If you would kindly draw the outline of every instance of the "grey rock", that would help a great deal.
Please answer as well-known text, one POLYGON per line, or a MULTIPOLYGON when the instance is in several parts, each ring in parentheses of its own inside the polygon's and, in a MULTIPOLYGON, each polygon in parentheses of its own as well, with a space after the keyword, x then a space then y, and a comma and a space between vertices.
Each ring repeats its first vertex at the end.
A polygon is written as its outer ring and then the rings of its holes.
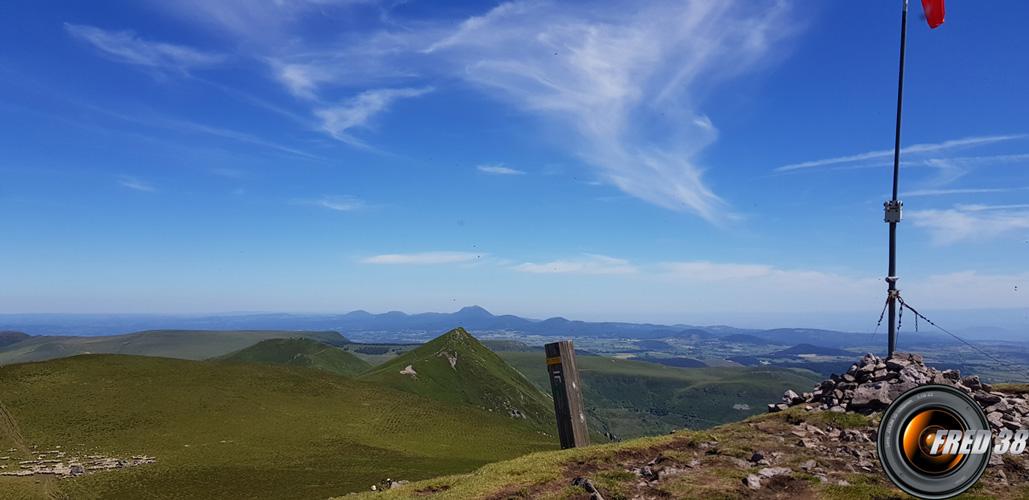
POLYGON ((787 475, 791 473, 791 469, 784 467, 770 467, 759 470, 758 475, 764 478, 769 478, 782 475, 787 475))
POLYGON ((978 376, 973 375, 971 376, 967 376, 962 379, 962 385, 963 385, 974 390, 981 388, 981 382, 978 376))
POLYGON ((1002 399, 1000 396, 986 392, 981 391, 977 391, 973 393, 973 398, 982 405, 986 406, 993 405, 999 403, 1002 399))
POLYGON ((887 369, 891 371, 898 372, 910 364, 906 359, 895 358, 890 358, 886 361, 886 365, 887 369))
POLYGON ((853 398, 848 406, 855 410, 876 410, 883 409, 891 403, 892 399, 889 394, 888 384, 881 382, 876 382, 871 384, 866 384, 858 387, 854 392, 853 398))
POLYGON ((999 428, 1003 426, 1003 415, 999 412, 995 412, 987 414, 987 419, 991 425, 991 426, 995 428, 999 428))
POLYGON ((1001 399, 996 403, 991 405, 984 409, 985 412, 989 413, 997 411, 997 412, 1008 413, 1010 408, 1006 401, 1001 399))

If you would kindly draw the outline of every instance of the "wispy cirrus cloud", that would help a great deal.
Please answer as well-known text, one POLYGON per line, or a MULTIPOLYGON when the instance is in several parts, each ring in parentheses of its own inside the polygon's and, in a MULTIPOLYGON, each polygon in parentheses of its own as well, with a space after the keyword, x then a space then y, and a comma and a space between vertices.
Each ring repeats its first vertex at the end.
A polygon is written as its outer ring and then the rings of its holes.
POLYGON ((744 280, 765 277, 773 274, 785 272, 772 266, 763 264, 718 263, 707 261, 687 261, 683 262, 669 262, 663 263, 659 266, 662 272, 690 278, 696 280, 705 281, 744 280))
POLYGON ((492 175, 523 175, 527 173, 524 171, 515 169, 504 166, 500 164, 484 164, 476 166, 476 169, 480 172, 492 175))
POLYGON ((146 114, 127 114, 104 107, 89 105, 83 105, 83 107, 93 112, 121 120, 130 123, 168 130, 174 132, 185 134, 200 134, 257 146, 308 159, 318 160, 323 158, 299 149, 262 138, 249 133, 227 128, 209 125, 154 113, 146 114))
POLYGON ((957 205, 949 209, 916 210, 908 212, 907 216, 914 226, 925 229, 936 245, 948 245, 964 241, 981 241, 999 237, 1020 231, 1029 231, 1029 205, 1023 204, 995 205, 957 205))
POLYGON ((250 0, 178 0, 171 2, 160 0, 151 0, 150 3, 167 12, 190 22, 204 24, 223 34, 244 40, 249 43, 266 44, 282 43, 290 37, 292 28, 307 15, 332 15, 337 10, 348 9, 355 6, 375 4, 377 0, 279 0, 254 2, 250 0))
POLYGON ((1021 188, 965 188, 943 189, 926 189, 914 190, 900 193, 902 198, 915 197, 927 197, 972 194, 982 194, 1001 193, 1022 190, 1029 190, 1029 187, 1023 187, 1021 188))
POLYGON ((290 94, 309 102, 323 132, 347 144, 362 148, 371 147, 354 134, 398 99, 423 95, 432 86, 460 84, 490 96, 541 122, 541 138, 552 141, 594 171, 597 179, 633 197, 667 209, 692 213, 717 225, 736 218, 727 202, 711 187, 699 155, 719 136, 714 120, 700 109, 707 91, 720 82, 772 64, 786 52, 784 42, 804 24, 792 14, 789 2, 704 1, 700 0, 650 2, 644 5, 626 1, 597 5, 541 0, 507 1, 483 13, 455 21, 439 18, 404 24, 389 22, 389 7, 382 8, 380 28, 314 41, 297 29, 302 16, 332 13, 328 8, 351 8, 356 2, 334 2, 313 8, 311 1, 291 0, 254 6, 240 0, 212 1, 187 0, 163 7, 214 26, 217 32, 249 41, 276 39, 283 43, 262 43, 271 74, 290 94))
POLYGON ((788 7, 784 2, 743 5, 739 2, 659 2, 645 5, 617 3, 600 8, 581 4, 525 1, 504 3, 482 15, 466 19, 452 31, 426 47, 422 52, 450 63, 455 72, 476 87, 544 121, 563 146, 599 172, 600 178, 631 196, 671 210, 691 212, 713 223, 728 219, 727 203, 709 187, 698 159, 700 152, 717 139, 717 127, 697 107, 704 89, 718 81, 750 71, 772 59, 784 38, 793 32, 796 23, 787 20, 788 7))
POLYGON ((578 274, 595 275, 632 274, 637 272, 637 268, 627 260, 603 255, 591 254, 584 254, 582 258, 563 260, 557 260, 540 263, 527 262, 513 266, 513 269, 520 272, 536 274, 578 274))
POLYGON ((122 176, 117 179, 117 183, 122 187, 136 191, 145 192, 155 192, 156 188, 150 183, 131 176, 122 176))
POLYGON ((363 200, 353 196, 344 195, 340 196, 325 196, 317 199, 303 202, 307 204, 331 210, 341 212, 352 212, 362 210, 368 207, 367 203, 363 200))
POLYGON ((105 56, 116 61, 144 67, 154 71, 187 73, 191 69, 216 65, 226 59, 224 55, 200 50, 186 46, 143 39, 131 31, 111 31, 92 26, 64 23, 65 30, 73 37, 88 43, 105 56))
POLYGON ((387 110, 396 100, 420 96, 432 91, 431 86, 421 88, 396 88, 367 90, 345 101, 338 105, 319 109, 314 112, 322 121, 322 129, 327 133, 338 140, 351 145, 361 147, 367 147, 367 145, 352 135, 352 130, 367 127, 374 116, 387 110))
MULTIPOLYGON (((917 144, 900 148, 902 157, 907 155, 933 153, 961 148, 970 148, 992 144, 1028 138, 1028 134, 1010 134, 1008 135, 977 136, 949 140, 937 143, 929 143, 917 144)), ((894 153, 893 149, 885 149, 844 156, 807 161, 785 165, 775 168, 774 172, 786 172, 810 169, 827 166, 854 163, 865 161, 891 158, 894 153)), ((953 160, 971 160, 972 158, 967 157, 953 160)), ((973 157, 980 161, 983 157, 973 157)), ((1021 155, 1005 155, 1009 156, 1023 156, 1021 155)))
POLYGON ((481 254, 468 252, 446 251, 438 251, 434 252, 409 253, 391 254, 384 254, 367 257, 360 260, 361 263, 370 264, 393 265, 426 265, 472 263, 483 258, 487 254, 481 254))

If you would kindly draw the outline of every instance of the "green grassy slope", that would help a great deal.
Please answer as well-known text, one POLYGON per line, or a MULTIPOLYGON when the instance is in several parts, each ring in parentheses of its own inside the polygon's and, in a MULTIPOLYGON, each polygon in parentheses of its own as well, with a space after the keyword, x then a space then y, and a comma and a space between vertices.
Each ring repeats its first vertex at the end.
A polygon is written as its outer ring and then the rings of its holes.
POLYGON ((82 354, 126 354, 200 360, 228 354, 267 339, 297 337, 309 338, 332 344, 344 343, 346 339, 337 332, 325 331, 212 331, 190 330, 154 330, 122 335, 91 337, 70 337, 36 336, 0 349, 0 365, 60 358, 82 354))
MULTIPOLYGON (((682 431, 674 434, 583 448, 537 453, 485 466, 473 473, 438 478, 410 484, 378 494, 361 493, 347 498, 388 500, 412 498, 441 500, 475 498, 525 498, 552 500, 589 497, 583 488, 571 484, 575 477, 587 477, 606 499, 648 498, 777 499, 904 499, 909 497, 890 485, 875 460, 870 471, 854 468, 855 458, 841 446, 833 446, 830 452, 795 445, 793 440, 783 440, 798 425, 858 429, 869 433, 877 422, 862 415, 821 412, 805 413, 797 410, 758 416, 744 422, 729 424, 702 431, 682 431), (763 480, 761 490, 751 490, 742 480, 769 465, 751 465, 747 460, 760 450, 776 466, 788 469, 788 473, 773 480, 763 480), (645 466, 660 472, 657 480, 647 481, 635 471, 645 466), (804 469, 804 463, 814 464, 813 468, 804 469), (815 474, 827 478, 823 482, 815 474)), ((960 498, 1023 498, 1027 490, 1023 479, 999 485, 997 491, 984 491, 988 482, 985 478, 971 494, 960 498)), ((871 455, 872 442, 847 445, 871 455)))
MULTIPOLYGON (((605 357, 579 355, 577 359, 583 386, 583 396, 590 415, 591 430, 602 432, 608 431, 623 439, 633 437, 666 433, 672 429, 701 428, 742 419, 765 411, 767 401, 778 401, 786 387, 799 391, 807 390, 820 379, 816 374, 802 370, 770 368, 709 367, 684 369, 645 362, 605 357)), ((546 371, 544 352, 502 352, 498 354, 540 388, 549 391, 549 382, 546 371)))
POLYGON ((339 346, 341 349, 352 354, 374 366, 378 365, 395 358, 419 346, 421 344, 388 344, 360 343, 351 343, 339 346))
POLYGON ((517 410, 514 420, 523 420, 534 428, 550 433, 554 432, 555 424, 552 401, 542 392, 502 359, 460 327, 376 367, 362 375, 361 379, 443 401, 471 404, 507 417, 517 410))
POLYGON ((352 376, 369 369, 371 365, 352 354, 330 345, 310 339, 302 338, 267 339, 242 350, 214 359, 221 362, 232 362, 278 364, 306 367, 322 370, 341 375, 352 376))
MULTIPOLYGON (((413 480, 470 470, 490 462, 557 446, 553 439, 512 423, 512 419, 465 405, 450 404, 316 370, 281 366, 201 362, 137 356, 92 355, 0 367, 0 412, 5 408, 11 417, 0 414, 0 450, 36 445, 45 450, 59 445, 69 456, 96 453, 119 457, 143 454, 157 457, 156 464, 56 481, 0 477, 0 497, 22 491, 38 497, 47 484, 71 498, 322 498, 365 489, 387 477, 413 480)), ((8 469, 26 456, 24 450, 11 453, 8 469)))

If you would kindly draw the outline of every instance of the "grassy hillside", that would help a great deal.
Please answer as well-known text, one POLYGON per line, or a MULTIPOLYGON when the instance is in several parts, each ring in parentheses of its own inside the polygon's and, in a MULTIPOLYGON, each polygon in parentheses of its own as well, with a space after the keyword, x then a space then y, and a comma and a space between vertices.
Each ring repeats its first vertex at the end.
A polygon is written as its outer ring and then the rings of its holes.
POLYGON ((463 329, 458 328, 376 367, 362 375, 361 379, 442 401, 471 404, 515 420, 522 420, 543 431, 552 433, 555 426, 552 401, 542 392, 519 373, 463 329))
POLYGON ((340 346, 341 349, 352 354, 361 359, 374 366, 378 365, 395 358, 419 346, 421 344, 399 344, 353 343, 349 343, 340 346))
POLYGON ((487 465, 473 473, 439 478, 406 485, 380 494, 363 493, 349 497, 388 500, 406 498, 454 499, 475 498, 518 498, 549 499, 588 498, 585 490, 571 483, 578 477, 587 477, 606 499, 646 498, 784 498, 895 499, 910 498, 891 486, 878 468, 870 442, 848 442, 847 447, 836 445, 826 449, 807 448, 795 445, 791 431, 812 426, 868 432, 875 426, 874 421, 856 414, 806 413, 792 411, 755 417, 746 422, 730 424, 703 431, 686 431, 668 435, 584 448, 531 454, 508 461, 487 465), (772 467, 779 468, 779 476, 761 480, 759 489, 748 489, 745 478, 772 467), (857 469, 853 451, 868 457, 869 470, 857 469), (762 464, 750 461, 756 451, 764 455, 762 464))
MULTIPOLYGON (((814 373, 802 370, 771 368, 708 367, 684 369, 645 362, 605 357, 579 355, 577 359, 583 386, 584 399, 590 415, 591 430, 611 433, 621 438, 667 433, 671 429, 702 428, 738 420, 765 411, 767 402, 778 401, 785 389, 806 390, 819 381, 814 373)), ((544 352, 500 352, 498 354, 540 388, 549 391, 549 381, 546 373, 544 352)))
POLYGON ((96 337, 72 337, 34 336, 17 343, 0 348, 0 365, 53 359, 83 354, 124 354, 166 357, 195 360, 206 359, 231 353, 268 339, 298 337, 309 338, 332 344, 340 344, 348 341, 336 331, 273 331, 265 330, 243 331, 165 330, 152 330, 130 334, 96 337))
POLYGON ((306 338, 267 339, 240 351, 217 358, 216 361, 271 364, 279 364, 312 368, 347 376, 352 376, 367 370, 371 365, 356 356, 337 347, 306 338))
POLYGON ((22 332, 12 331, 0 331, 0 349, 27 339, 31 336, 22 332))
MULTIPOLYGON (((681 431, 674 434, 577 449, 536 453, 483 467, 472 473, 438 478, 404 485, 379 494, 360 493, 346 498, 388 500, 411 498, 441 500, 473 498, 528 498, 546 500, 589 498, 584 487, 572 483, 578 478, 587 478, 605 499, 652 498, 781 499, 834 499, 847 500, 911 498, 889 483, 876 457, 873 435, 879 419, 851 413, 805 412, 797 407, 785 412, 756 416, 748 420, 701 431, 681 431), (798 436, 808 436, 804 445, 798 436)), ((988 466, 983 478, 958 499, 1021 498, 1029 497, 1029 482, 1025 473, 1029 464, 1024 456, 1006 456, 1001 464, 988 466)))
POLYGON ((0 450, 16 449, 3 464, 14 470, 33 444, 47 450, 58 446, 70 456, 98 453, 117 458, 143 454, 156 457, 154 464, 60 480, 0 477, 0 496, 41 496, 46 488, 57 489, 69 498, 322 498, 365 489, 385 478, 414 480, 471 470, 486 463, 556 446, 553 439, 514 424, 508 416, 482 411, 471 406, 451 404, 315 370, 283 366, 215 363, 120 355, 93 355, 0 367, 0 450))

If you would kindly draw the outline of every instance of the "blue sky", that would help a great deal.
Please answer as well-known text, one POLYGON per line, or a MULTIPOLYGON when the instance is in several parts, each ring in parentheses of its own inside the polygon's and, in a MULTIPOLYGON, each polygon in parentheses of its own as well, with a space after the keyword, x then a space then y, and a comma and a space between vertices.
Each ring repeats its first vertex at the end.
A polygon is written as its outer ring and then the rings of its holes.
MULTIPOLYGON (((0 312, 150 312, 451 310, 466 304, 535 317, 737 323, 791 315, 814 326, 834 311, 874 319, 882 303, 886 229, 881 213, 890 178, 900 2, 873 2, 858 8, 842 2, 470 3, 337 0, 133 2, 7 2, 0 11, 0 223, 0 312)), ((929 310, 1002 308, 1029 311, 1029 135, 1024 1, 950 2, 946 24, 931 32, 912 4, 905 101, 902 195, 907 210, 900 231, 900 284, 908 301, 929 310)))

